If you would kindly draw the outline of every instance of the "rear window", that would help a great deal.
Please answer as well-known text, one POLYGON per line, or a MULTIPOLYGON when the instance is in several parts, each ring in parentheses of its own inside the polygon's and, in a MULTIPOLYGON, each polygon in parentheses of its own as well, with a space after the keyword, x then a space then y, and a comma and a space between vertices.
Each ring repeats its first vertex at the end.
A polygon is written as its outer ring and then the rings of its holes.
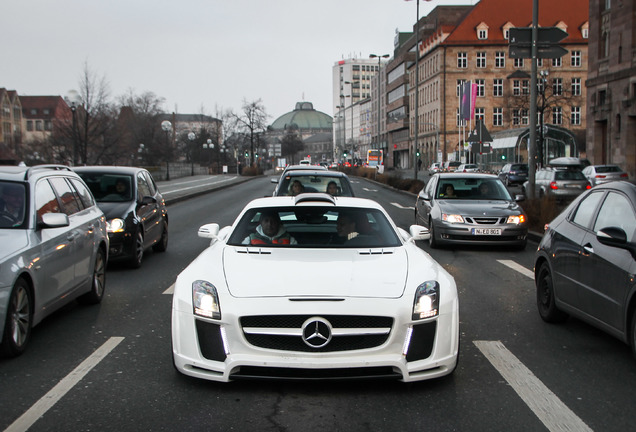
POLYGON ((565 170, 563 171, 557 171, 555 174, 555 180, 586 180, 586 178, 581 171, 575 171, 565 170))
POLYGON ((516 165, 512 165, 511 170, 512 171, 528 171, 528 166, 524 164, 514 164, 516 165))
POLYGON ((596 172, 599 173, 610 173, 621 172, 622 170, 617 166, 601 166, 596 168, 596 172))
POLYGON ((278 189, 277 196, 293 195, 300 193, 314 193, 318 192, 327 193, 331 193, 335 196, 354 196, 345 177, 338 176, 306 175, 286 175, 282 180, 278 189), (335 189, 329 189, 330 182, 335 184, 335 189), (299 188, 294 188, 294 184, 300 184, 299 188))

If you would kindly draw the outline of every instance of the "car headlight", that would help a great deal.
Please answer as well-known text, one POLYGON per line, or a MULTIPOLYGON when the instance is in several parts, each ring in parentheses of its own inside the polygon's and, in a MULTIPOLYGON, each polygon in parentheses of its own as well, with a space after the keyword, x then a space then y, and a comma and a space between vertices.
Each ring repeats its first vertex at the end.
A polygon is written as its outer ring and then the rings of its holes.
POLYGON ((437 281, 426 281, 417 287, 415 294, 412 317, 413 320, 425 319, 437 316, 439 313, 439 285, 437 281))
POLYGON ((442 220, 446 222, 453 223, 464 223, 464 219, 461 215, 449 214, 442 214, 442 220))
POLYGON ((507 222, 509 224, 514 224, 518 225, 526 222, 525 217, 524 215, 512 215, 508 217, 507 222))
POLYGON ((124 231, 125 227, 125 223, 123 219, 117 218, 109 220, 106 223, 107 231, 111 233, 115 233, 124 231))
POLYGON ((221 319, 220 305, 216 288, 208 282, 200 280, 195 280, 192 285, 193 309, 194 314, 208 318, 217 319, 221 319))

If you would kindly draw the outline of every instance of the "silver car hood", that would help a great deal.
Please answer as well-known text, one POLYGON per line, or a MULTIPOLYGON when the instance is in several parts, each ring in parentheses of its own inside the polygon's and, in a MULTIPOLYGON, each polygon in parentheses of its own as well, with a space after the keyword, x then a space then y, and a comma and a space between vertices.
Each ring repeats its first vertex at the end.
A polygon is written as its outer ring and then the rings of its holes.
POLYGON ((513 214, 520 214, 521 208, 515 201, 491 200, 464 200, 448 199, 438 201, 441 211, 450 214, 472 215, 491 216, 505 216, 513 214))

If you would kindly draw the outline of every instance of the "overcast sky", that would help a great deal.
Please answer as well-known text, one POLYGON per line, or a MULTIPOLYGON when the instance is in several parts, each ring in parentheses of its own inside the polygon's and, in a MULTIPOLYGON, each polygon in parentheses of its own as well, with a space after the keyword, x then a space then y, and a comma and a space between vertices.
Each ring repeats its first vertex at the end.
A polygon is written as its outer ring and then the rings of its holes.
MULTIPOLYGON (((108 83, 112 100, 132 89, 137 95, 148 90, 165 99, 165 111, 215 115, 220 108, 240 111, 243 101, 261 100, 272 121, 294 108, 296 101, 312 101, 315 109, 331 115, 332 67, 339 60, 352 57, 367 58, 370 53, 392 54, 395 30, 411 32, 416 20, 416 2, 400 0, 64 0, 9 0, 2 3, 3 60, 0 64, 0 85, 21 95, 66 95, 70 89, 77 89, 84 65, 108 83)), ((420 2, 420 17, 441 4, 475 4, 476 0, 434 0, 420 2)))

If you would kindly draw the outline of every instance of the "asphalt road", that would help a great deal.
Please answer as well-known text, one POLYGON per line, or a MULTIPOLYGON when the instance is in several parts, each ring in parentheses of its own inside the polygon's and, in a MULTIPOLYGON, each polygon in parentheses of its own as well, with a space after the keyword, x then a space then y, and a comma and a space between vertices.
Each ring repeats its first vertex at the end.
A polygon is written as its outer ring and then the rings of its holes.
MULTIPOLYGON (((101 306, 86 307, 73 303, 48 318, 34 330, 30 349, 18 359, 0 359, 0 430, 21 431, 188 431, 193 430, 288 431, 340 430, 355 431, 500 431, 575 430, 618 431, 631 430, 636 419, 632 404, 632 390, 636 384, 636 365, 628 346, 573 318, 563 325, 543 324, 536 310, 531 272, 535 246, 531 242, 524 252, 490 247, 430 250, 427 243, 419 244, 455 277, 459 290, 461 343, 459 365, 452 377, 409 385, 391 381, 369 382, 255 382, 213 383, 182 376, 172 369, 170 339, 171 287, 177 274, 208 245, 196 235, 199 225, 211 222, 230 225, 247 200, 271 194, 274 187, 267 178, 243 179, 207 177, 178 179, 160 186, 170 204, 170 242, 167 253, 148 253, 141 269, 133 270, 120 266, 108 266, 106 296, 101 306), (190 200, 180 195, 189 187, 213 189, 190 200)), ((406 229, 413 221, 414 197, 366 180, 353 178, 356 195, 372 198, 384 205, 398 225, 406 229)), ((329 281, 329 269, 316 269, 316 276, 329 281)))

